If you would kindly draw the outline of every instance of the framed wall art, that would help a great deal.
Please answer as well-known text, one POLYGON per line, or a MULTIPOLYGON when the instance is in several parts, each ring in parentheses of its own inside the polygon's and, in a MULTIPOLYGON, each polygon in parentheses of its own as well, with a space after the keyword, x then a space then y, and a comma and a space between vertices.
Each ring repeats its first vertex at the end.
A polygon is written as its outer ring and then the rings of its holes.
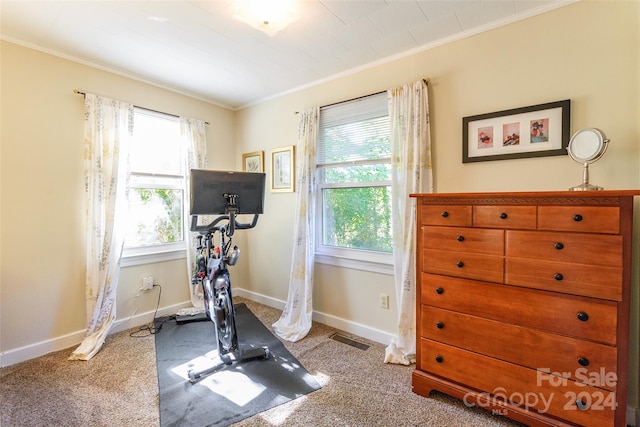
POLYGON ((271 150, 271 192, 295 192, 295 146, 292 145, 271 150))
POLYGON ((245 172, 264 173, 264 151, 256 151, 258 152, 246 153, 242 155, 243 165, 243 171, 245 172))
POLYGON ((478 115, 463 118, 463 163, 545 156, 566 155, 566 150, 570 137, 570 100, 554 102, 478 115))

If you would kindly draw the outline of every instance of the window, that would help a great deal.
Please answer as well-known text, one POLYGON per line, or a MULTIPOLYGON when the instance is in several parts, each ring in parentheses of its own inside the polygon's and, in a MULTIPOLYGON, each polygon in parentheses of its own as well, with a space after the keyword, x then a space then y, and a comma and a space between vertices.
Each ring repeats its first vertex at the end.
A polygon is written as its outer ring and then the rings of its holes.
POLYGON ((177 250, 181 257, 185 248, 183 208, 185 175, 185 155, 180 132, 180 122, 176 117, 139 108, 134 109, 134 129, 130 151, 129 212, 125 240, 124 258, 137 258, 137 262, 131 260, 128 265, 145 262, 152 262, 175 258, 177 250))
MULTIPOLYGON (((387 93, 381 93, 326 107, 321 108, 317 150, 316 168, 318 183, 316 251, 318 261, 366 269, 371 270, 372 266, 361 262, 391 265, 392 243, 391 214, 391 153, 387 93)), ((388 267, 382 267, 385 273, 389 272, 388 267)))

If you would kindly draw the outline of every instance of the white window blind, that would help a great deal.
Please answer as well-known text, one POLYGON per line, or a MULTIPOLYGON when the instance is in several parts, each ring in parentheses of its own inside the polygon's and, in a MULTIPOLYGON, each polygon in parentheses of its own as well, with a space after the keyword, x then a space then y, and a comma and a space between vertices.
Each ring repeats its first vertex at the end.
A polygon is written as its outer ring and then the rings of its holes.
POLYGON ((389 128, 387 92, 376 94, 350 101, 321 108, 320 121, 320 131, 317 145, 316 160, 317 166, 322 167, 347 163, 357 163, 390 159, 390 149, 372 150, 370 141, 389 134, 389 128), (349 141, 349 143, 339 143, 339 141, 349 141))

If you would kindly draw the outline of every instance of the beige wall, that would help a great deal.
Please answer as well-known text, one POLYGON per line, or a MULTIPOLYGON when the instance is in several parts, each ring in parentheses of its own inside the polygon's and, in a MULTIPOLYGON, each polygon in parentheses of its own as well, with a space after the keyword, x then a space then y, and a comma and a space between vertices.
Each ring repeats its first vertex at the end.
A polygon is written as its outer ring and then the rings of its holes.
MULTIPOLYGON (((264 150, 266 171, 270 173, 269 150, 297 143, 297 111, 361 96, 427 77, 431 79, 430 94, 435 186, 438 192, 548 190, 563 190, 580 182, 582 169, 566 156, 461 164, 461 117, 564 99, 572 99, 571 130, 599 126, 612 141, 608 153, 591 169, 591 181, 610 189, 640 188, 640 2, 582 2, 422 52, 384 65, 233 112, 162 89, 5 42, 1 46, 1 144, 0 353, 74 334, 85 328, 82 205, 82 98, 71 91, 80 89, 162 111, 208 120, 209 166, 215 168, 241 167, 241 153, 264 150), (35 266, 33 255, 42 256, 42 266, 35 266)), ((294 195, 266 192, 264 213, 256 228, 237 237, 243 256, 233 273, 234 286, 273 302, 286 301, 292 244, 294 195)), ((313 308, 325 318, 393 334, 396 316, 393 281, 388 275, 317 264, 313 308), (378 308, 378 293, 391 294, 391 310, 378 308)), ((127 318, 135 309, 134 295, 142 275, 152 274, 163 287, 162 308, 187 301, 186 283, 178 283, 186 274, 182 260, 123 269, 118 299, 118 319, 127 318)), ((632 381, 630 405, 638 407, 638 256, 634 259, 633 282, 632 381)), ((147 295, 138 300, 139 312, 154 310, 156 295, 147 295)))
MULTIPOLYGON (((373 93, 408 82, 429 78, 435 186, 437 192, 565 190, 581 182, 582 168, 564 156, 462 164, 462 117, 571 98, 571 132, 586 127, 600 127, 612 141, 608 152, 591 170, 591 181, 608 189, 640 189, 640 10, 638 2, 581 2, 417 54, 378 67, 294 93, 243 110, 238 113, 237 143, 242 153, 264 149, 268 159, 270 149, 297 143, 297 119, 293 112, 373 93)), ((392 310, 378 308, 378 293, 395 295, 391 276, 315 264, 314 310, 331 318, 347 319, 353 323, 392 333, 395 325, 395 303, 392 296, 392 310)), ((290 264, 293 194, 266 194, 266 212, 257 228, 248 237, 252 260, 248 290, 285 301, 290 264)), ((630 406, 638 407, 638 256, 634 260, 630 406)))
MULTIPOLYGON (((136 105, 177 115, 183 115, 208 121, 207 134, 209 152, 218 151, 209 157, 209 166, 220 168, 235 162, 234 135, 234 112, 166 90, 3 41, 2 46, 1 99, 2 107, 1 219, 0 354, 73 334, 75 340, 78 332, 86 328, 85 317, 83 208, 83 97, 72 92, 76 89, 130 102, 136 105)), ((124 268, 119 285, 117 307, 119 320, 136 313, 152 312, 157 302, 157 292, 143 294, 133 301, 143 275, 153 275, 163 289, 161 307, 182 303, 188 300, 186 261, 182 260, 124 268)))

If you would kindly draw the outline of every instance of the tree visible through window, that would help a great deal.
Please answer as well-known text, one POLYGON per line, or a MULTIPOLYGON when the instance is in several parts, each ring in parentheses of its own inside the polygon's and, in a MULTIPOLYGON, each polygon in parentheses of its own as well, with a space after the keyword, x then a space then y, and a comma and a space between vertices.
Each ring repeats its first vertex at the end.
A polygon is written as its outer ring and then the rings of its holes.
POLYGON ((129 212, 125 248, 157 247, 159 246, 184 242, 183 224, 184 151, 181 143, 180 124, 177 118, 159 113, 136 108, 134 119, 134 132, 130 154, 129 212))
POLYGON ((132 225, 131 233, 127 242, 131 246, 142 246, 182 241, 182 191, 167 189, 133 188, 130 192, 129 200, 132 212, 130 217, 132 225))
POLYGON ((321 109, 317 151, 319 252, 330 253, 335 249, 374 251, 392 253, 391 218, 391 154, 387 100, 385 92, 321 109))

